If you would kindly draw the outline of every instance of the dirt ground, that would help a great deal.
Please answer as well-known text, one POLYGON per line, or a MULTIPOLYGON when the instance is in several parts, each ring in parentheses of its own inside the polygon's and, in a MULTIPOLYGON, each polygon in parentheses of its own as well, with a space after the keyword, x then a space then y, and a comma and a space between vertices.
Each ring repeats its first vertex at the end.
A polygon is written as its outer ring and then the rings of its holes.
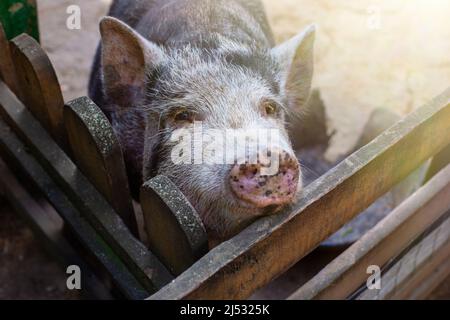
MULTIPOLYGON (((424 1, 418 0, 405 1, 395 0, 366 1, 306 0, 264 0, 272 27, 279 42, 298 32, 309 23, 317 23, 316 57, 314 87, 319 88, 327 108, 330 130, 336 131, 327 154, 328 159, 332 160, 347 152, 354 144, 370 112, 376 107, 386 107, 400 114, 408 113, 442 91, 450 85, 450 19, 450 2, 443 0, 424 1)), ((56 69, 66 101, 86 94, 87 80, 92 59, 99 38, 98 23, 100 17, 106 13, 110 0, 38 0, 41 36, 42 43, 56 69), (67 7, 74 4, 81 6, 82 23, 80 31, 66 29, 67 7)), ((20 218, 0 198, 0 299, 71 299, 80 297, 65 290, 65 275, 36 242, 31 232, 20 218)), ((429 297, 436 299, 450 299, 450 277, 429 297)))
POLYGON ((0 300, 5 299, 75 299, 79 297, 77 291, 68 291, 66 288, 66 278, 59 265, 51 259, 39 245, 34 237, 32 232, 25 223, 0 196, 0 300))

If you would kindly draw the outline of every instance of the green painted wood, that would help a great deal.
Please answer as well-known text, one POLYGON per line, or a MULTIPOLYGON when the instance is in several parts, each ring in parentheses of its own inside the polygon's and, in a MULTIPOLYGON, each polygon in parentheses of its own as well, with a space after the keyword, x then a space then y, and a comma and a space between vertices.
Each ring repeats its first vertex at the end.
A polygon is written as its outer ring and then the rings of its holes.
POLYGON ((37 5, 35 0, 0 0, 0 21, 3 25, 8 39, 11 39, 23 33, 26 33, 30 35, 38 41, 39 41, 39 35, 37 11, 37 5))

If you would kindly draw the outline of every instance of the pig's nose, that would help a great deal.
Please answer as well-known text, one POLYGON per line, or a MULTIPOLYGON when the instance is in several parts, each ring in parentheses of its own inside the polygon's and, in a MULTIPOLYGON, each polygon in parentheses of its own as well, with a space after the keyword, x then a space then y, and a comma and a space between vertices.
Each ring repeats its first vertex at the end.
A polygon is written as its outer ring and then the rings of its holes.
POLYGON ((297 160, 284 151, 280 152, 278 171, 272 175, 261 175, 261 169, 264 168, 261 164, 238 164, 233 167, 230 173, 230 180, 231 188, 238 198, 255 206, 261 208, 271 205, 281 205, 289 203, 294 199, 298 184, 299 174, 299 166, 297 160))

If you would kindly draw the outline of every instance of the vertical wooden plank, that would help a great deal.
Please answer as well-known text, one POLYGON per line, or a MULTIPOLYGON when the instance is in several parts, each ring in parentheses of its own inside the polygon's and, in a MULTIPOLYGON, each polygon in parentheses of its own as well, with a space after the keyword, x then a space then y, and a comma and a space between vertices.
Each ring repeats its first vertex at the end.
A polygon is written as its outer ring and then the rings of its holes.
POLYGON ((14 67, 11 56, 9 41, 8 41, 1 22, 0 23, 0 79, 2 79, 17 96, 18 92, 18 88, 16 76, 14 67))
POLYGON ((175 275, 180 274, 205 254, 208 252, 208 240, 206 231, 198 214, 183 194, 173 183, 169 178, 160 175, 151 179, 144 184, 141 189, 140 199, 146 226, 150 248, 171 271, 175 275))
POLYGON ((38 18, 37 15, 37 7, 36 0, 0 0, 0 20, 3 24, 6 32, 7 38, 10 39, 23 33, 27 33, 39 42, 38 18))
POLYGON ((93 184, 105 197, 120 216, 133 234, 138 238, 138 231, 136 219, 133 207, 121 148, 118 141, 108 120, 99 108, 88 97, 82 97, 69 102, 64 106, 64 122, 69 143, 75 161, 77 165, 93 184))
POLYGON ((46 128, 61 147, 65 147, 66 144, 65 133, 63 126, 63 107, 64 103, 62 94, 56 74, 48 57, 38 43, 32 38, 26 34, 22 34, 11 41, 11 53, 17 76, 19 85, 19 97, 25 105, 40 122, 46 128))

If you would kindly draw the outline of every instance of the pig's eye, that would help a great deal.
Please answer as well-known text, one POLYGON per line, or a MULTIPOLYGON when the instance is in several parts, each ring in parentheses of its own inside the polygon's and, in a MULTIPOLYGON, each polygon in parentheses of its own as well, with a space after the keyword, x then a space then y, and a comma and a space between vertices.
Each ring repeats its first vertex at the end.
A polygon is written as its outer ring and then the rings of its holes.
POLYGON ((194 119, 194 115, 190 112, 186 110, 179 110, 175 112, 173 116, 174 120, 178 122, 192 122, 194 119))
POLYGON ((276 103, 269 101, 265 101, 263 105, 265 114, 268 115, 276 115, 278 110, 276 103))

